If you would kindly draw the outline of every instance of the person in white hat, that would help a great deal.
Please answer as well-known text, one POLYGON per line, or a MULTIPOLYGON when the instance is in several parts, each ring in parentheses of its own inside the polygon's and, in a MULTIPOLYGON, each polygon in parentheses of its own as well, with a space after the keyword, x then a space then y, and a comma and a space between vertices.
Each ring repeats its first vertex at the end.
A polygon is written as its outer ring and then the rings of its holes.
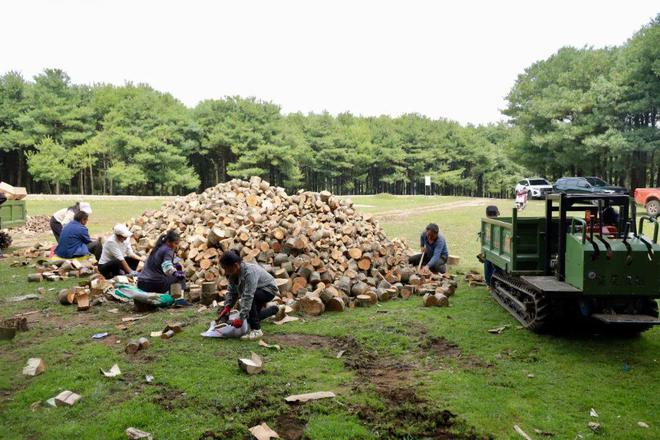
POLYGON ((100 259, 98 263, 99 272, 106 278, 109 279, 119 275, 124 275, 137 276, 136 270, 141 259, 133 250, 130 241, 132 234, 126 225, 122 224, 116 224, 113 229, 113 235, 104 242, 100 259))
POLYGON ((51 230, 57 241, 59 243, 61 233, 63 228, 74 219, 74 216, 80 211, 82 211, 89 215, 93 212, 90 204, 86 202, 77 202, 76 204, 69 207, 60 209, 51 216, 50 223, 51 230))

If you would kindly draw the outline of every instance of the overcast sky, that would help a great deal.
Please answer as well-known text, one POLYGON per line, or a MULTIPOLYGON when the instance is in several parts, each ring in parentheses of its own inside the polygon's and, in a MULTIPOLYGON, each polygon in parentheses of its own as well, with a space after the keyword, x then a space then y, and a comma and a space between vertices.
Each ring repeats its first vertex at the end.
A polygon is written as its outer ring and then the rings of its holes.
POLYGON ((363 115, 419 113, 435 118, 447 118, 466 123, 486 123, 503 119, 499 112, 505 105, 504 98, 520 72, 536 60, 546 58, 564 45, 597 47, 619 45, 660 12, 660 2, 643 0, 499 1, 252 1, 110 1, 6 0, 0 3, 0 73, 15 69, 28 78, 48 67, 63 68, 75 83, 105 82, 121 85, 126 81, 144 82, 161 91, 169 92, 190 107, 202 100, 230 95, 250 96, 280 104, 285 112, 350 112, 363 115))

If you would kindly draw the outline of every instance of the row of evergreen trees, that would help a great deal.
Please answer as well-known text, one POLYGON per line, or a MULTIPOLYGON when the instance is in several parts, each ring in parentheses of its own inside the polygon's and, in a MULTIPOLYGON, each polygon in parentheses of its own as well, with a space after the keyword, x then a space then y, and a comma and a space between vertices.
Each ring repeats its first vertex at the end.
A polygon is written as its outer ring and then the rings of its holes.
POLYGON ((28 187, 30 191, 114 194, 178 194, 207 187, 230 178, 257 175, 286 188, 328 189, 340 194, 388 192, 402 194, 424 193, 424 175, 431 175, 435 192, 476 195, 500 195, 506 193, 521 170, 506 155, 511 130, 504 126, 467 127, 445 120, 434 120, 415 114, 398 117, 357 117, 347 113, 335 117, 328 114, 283 114, 275 104, 236 97, 204 101, 191 110, 168 94, 159 92, 145 85, 76 85, 60 70, 48 69, 29 82, 13 71, 0 77, 0 170, 4 180, 28 187))

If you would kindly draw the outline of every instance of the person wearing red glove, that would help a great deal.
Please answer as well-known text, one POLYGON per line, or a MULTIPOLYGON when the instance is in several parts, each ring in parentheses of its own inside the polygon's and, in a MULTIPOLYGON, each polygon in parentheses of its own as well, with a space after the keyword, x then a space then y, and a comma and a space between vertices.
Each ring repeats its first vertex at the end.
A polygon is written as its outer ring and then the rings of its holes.
POLYGON ((279 311, 278 306, 265 307, 269 302, 273 300, 278 291, 274 278, 259 265, 242 261, 240 255, 235 251, 231 250, 224 253, 220 259, 220 263, 229 281, 228 290, 223 308, 219 314, 219 321, 227 322, 236 328, 242 328, 246 320, 251 330, 241 338, 251 340, 260 339, 263 335, 260 324, 262 320, 274 315, 279 311), (238 300, 240 305, 238 318, 229 321, 230 310, 238 300))

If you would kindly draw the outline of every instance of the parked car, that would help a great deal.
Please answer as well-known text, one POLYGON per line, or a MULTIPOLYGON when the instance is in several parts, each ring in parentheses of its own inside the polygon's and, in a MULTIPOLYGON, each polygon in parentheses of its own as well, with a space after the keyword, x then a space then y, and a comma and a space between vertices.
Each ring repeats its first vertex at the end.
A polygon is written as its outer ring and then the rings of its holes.
POLYGON ((636 202, 644 206, 649 216, 657 217, 660 212, 660 188, 637 188, 634 193, 634 197, 636 202))
POLYGON ((519 181, 515 188, 516 193, 520 192, 523 188, 527 188, 527 195, 529 199, 536 198, 544 199, 547 193, 552 192, 552 185, 545 179, 536 177, 534 178, 527 178, 519 181))
POLYGON ((597 177, 565 177, 557 180, 553 186, 553 192, 564 193, 592 193, 629 194, 629 191, 625 188, 609 184, 603 180, 597 177))

